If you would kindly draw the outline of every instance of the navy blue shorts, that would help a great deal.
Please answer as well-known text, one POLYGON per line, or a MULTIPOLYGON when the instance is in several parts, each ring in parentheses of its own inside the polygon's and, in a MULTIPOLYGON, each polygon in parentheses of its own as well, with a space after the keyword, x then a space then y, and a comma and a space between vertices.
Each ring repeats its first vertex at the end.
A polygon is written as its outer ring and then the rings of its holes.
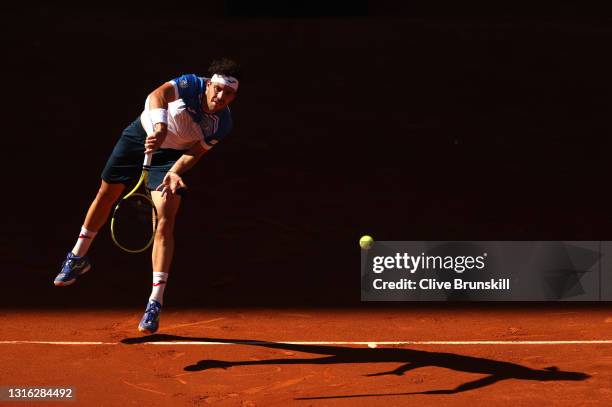
MULTIPOLYGON (((121 136, 115 146, 102 172, 101 178, 108 183, 113 184, 121 183, 126 185, 126 186, 136 181, 140 176, 144 159, 144 143, 147 135, 142 125, 139 117, 127 127, 124 130, 121 136)), ((148 179, 148 188, 154 190, 161 184, 167 172, 173 165, 187 150, 163 149, 156 150, 153 154, 152 161, 148 179)), ((179 194, 183 194, 184 190, 179 190, 179 194)))

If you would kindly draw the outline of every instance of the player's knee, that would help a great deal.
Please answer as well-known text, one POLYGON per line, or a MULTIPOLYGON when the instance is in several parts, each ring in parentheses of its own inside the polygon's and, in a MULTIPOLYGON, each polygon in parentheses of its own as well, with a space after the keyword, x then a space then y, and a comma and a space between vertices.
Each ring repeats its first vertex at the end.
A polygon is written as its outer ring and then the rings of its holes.
POLYGON ((110 184, 102 182, 97 194, 96 199, 101 202, 111 204, 115 202, 120 196, 124 188, 123 184, 110 184))

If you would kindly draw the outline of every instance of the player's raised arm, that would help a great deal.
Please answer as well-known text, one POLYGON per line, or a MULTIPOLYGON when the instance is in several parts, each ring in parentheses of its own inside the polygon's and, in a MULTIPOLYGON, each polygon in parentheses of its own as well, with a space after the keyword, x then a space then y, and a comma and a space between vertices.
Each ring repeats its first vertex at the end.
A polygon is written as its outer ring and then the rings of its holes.
POLYGON ((166 82, 148 95, 146 103, 146 108, 153 127, 153 133, 149 134, 145 141, 145 154, 150 153, 159 148, 166 138, 167 132, 168 103, 176 100, 176 90, 174 85, 170 82, 166 82))

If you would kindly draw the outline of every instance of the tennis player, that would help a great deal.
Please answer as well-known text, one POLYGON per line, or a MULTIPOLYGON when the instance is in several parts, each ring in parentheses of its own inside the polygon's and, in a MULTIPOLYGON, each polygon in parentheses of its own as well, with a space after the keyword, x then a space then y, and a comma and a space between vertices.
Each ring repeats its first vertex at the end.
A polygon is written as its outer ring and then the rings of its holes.
POLYGON ((74 248, 68 253, 54 282, 55 286, 68 286, 92 268, 87 253, 97 233, 108 219, 114 203, 119 199, 127 185, 139 177, 145 153, 153 152, 153 157, 147 186, 150 190, 159 218, 152 250, 152 264, 153 278, 152 291, 138 330, 145 333, 153 333, 158 330, 164 290, 167 283, 174 249, 173 233, 175 221, 182 197, 187 187, 181 176, 198 162, 200 158, 228 135, 233 127, 229 105, 235 100, 239 84, 239 66, 235 61, 225 58, 211 62, 208 77, 199 77, 193 74, 186 74, 165 83, 148 95, 144 110, 139 117, 124 130, 109 158, 101 176, 101 186, 87 213, 74 248))

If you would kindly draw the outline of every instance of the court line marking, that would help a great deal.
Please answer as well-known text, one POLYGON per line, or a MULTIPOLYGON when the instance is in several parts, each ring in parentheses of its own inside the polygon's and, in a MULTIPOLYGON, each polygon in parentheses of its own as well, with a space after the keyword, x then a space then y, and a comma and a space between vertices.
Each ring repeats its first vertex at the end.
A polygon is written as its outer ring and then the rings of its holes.
MULTIPOLYGON (((612 340, 604 339, 599 340, 551 340, 547 341, 543 340, 509 340, 505 341, 501 340, 493 341, 482 340, 466 341, 245 341, 225 342, 203 341, 175 341, 153 342, 143 342, 138 344, 145 345, 170 346, 192 345, 201 346, 234 345, 263 345, 276 344, 299 345, 365 345, 369 346, 400 345, 555 345, 578 344, 612 344, 612 340)), ((39 344, 77 346, 98 345, 121 345, 124 343, 118 342, 84 341, 43 341, 21 340, 16 340, 12 341, 0 341, 0 345, 16 345, 39 344)))

